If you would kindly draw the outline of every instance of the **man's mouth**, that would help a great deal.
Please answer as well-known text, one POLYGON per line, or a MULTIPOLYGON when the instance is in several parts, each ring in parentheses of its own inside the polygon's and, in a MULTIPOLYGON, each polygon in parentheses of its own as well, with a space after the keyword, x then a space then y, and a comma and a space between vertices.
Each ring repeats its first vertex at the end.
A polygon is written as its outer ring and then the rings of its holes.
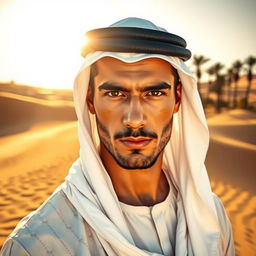
POLYGON ((125 146, 132 148, 140 148, 144 147, 150 143, 152 139, 150 138, 140 137, 134 138, 136 137, 126 137, 128 138, 124 138, 120 140, 125 146))

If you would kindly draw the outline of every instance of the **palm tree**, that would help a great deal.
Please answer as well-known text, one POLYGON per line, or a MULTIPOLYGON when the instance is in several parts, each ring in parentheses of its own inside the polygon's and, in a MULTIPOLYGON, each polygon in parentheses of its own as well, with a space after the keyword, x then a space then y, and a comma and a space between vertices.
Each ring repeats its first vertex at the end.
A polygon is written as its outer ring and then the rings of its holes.
POLYGON ((228 107, 232 106, 231 105, 231 87, 233 76, 233 72, 232 68, 229 68, 227 71, 226 77, 228 90, 227 101, 228 107))
POLYGON ((220 71, 223 69, 224 65, 219 62, 210 67, 208 71, 211 71, 215 76, 215 80, 212 85, 212 89, 217 95, 217 101, 215 106, 216 112, 220 113, 221 109, 222 91, 224 83, 225 80, 223 75, 220 75, 220 71))
POLYGON ((248 83, 245 96, 245 108, 248 108, 249 98, 251 87, 253 76, 252 70, 254 65, 256 64, 256 58, 252 56, 249 56, 245 61, 245 63, 247 66, 248 71, 247 76, 248 83))
POLYGON ((201 93, 201 84, 200 82, 202 74, 201 67, 204 64, 210 60, 211 59, 204 57, 206 56, 200 55, 194 55, 193 58, 193 65, 195 65, 196 69, 196 74, 198 81, 198 90, 202 101, 203 101, 201 93))
POLYGON ((233 96, 233 108, 236 108, 237 106, 237 95, 238 85, 238 81, 240 77, 240 75, 239 77, 240 71, 243 65, 241 61, 239 60, 238 60, 234 62, 232 68, 233 73, 233 77, 235 84, 235 86, 233 96))
POLYGON ((209 94, 212 86, 212 82, 213 83, 211 78, 212 76, 213 74, 214 76, 214 69, 212 65, 211 67, 206 70, 207 74, 209 75, 208 82, 208 86, 206 98, 206 102, 210 101, 209 100, 209 94))

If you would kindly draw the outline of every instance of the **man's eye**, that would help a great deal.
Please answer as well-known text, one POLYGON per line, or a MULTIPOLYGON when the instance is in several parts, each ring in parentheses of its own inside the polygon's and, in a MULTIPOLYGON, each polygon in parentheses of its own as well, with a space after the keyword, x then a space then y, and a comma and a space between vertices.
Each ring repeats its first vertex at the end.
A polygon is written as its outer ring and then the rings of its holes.
POLYGON ((104 94, 110 97, 122 97, 125 95, 119 91, 110 91, 108 92, 107 92, 104 94))
POLYGON ((166 93, 161 91, 151 91, 149 92, 145 95, 150 96, 159 97, 163 95, 166 95, 166 93))

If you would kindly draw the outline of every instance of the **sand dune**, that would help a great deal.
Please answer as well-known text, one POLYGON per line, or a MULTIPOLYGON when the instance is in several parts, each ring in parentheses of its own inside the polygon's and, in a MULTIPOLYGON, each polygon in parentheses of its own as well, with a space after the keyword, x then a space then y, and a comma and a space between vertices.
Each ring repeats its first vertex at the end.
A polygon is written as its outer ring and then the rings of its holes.
POLYGON ((9 136, 0 140, 1 151, 5 153, 1 157, 0 163, 1 167, 0 196, 0 246, 16 225, 20 219, 39 206, 54 190, 64 179, 72 162, 78 157, 78 142, 76 132, 76 123, 74 122, 59 124, 49 124, 50 128, 44 125, 41 129, 37 127, 26 132, 20 134, 9 136))
MULTIPOLYGON (((8 130, 8 125, 1 126, 1 131, 5 136, 0 137, 1 156, 0 161, 1 170, 0 175, 0 246, 21 218, 39 206, 54 190, 64 179, 70 166, 78 156, 79 149, 76 122, 72 121, 75 113, 65 116, 68 107, 61 105, 52 107, 48 104, 39 104, 39 101, 32 102, 26 99, 16 98, 14 100, 7 97, 6 101, 0 100, 0 110, 6 103, 18 106, 15 110, 21 115, 20 119, 16 119, 15 115, 9 115, 8 122, 12 125, 17 122, 17 129, 12 131, 8 130), (44 121, 34 118, 39 112, 44 121), (26 116, 32 107, 34 115, 26 116), (20 129, 23 123, 30 124, 24 129, 20 129)), ((253 130, 256 124, 256 115, 249 112, 231 111, 231 112, 216 116, 208 120, 211 133, 211 143, 206 162, 213 190, 222 199, 233 226, 237 256, 254 256, 256 251, 256 212, 255 167, 255 138, 253 130)), ((68 106, 70 113, 75 110, 68 106)))
POLYGON ((244 190, 247 190, 256 196, 255 175, 256 143, 255 138, 256 118, 256 114, 242 110, 234 110, 227 113, 222 114, 209 119, 208 121, 211 138, 210 146, 208 152, 206 162, 210 176, 213 178, 235 186, 244 190))
POLYGON ((222 183, 221 181, 216 182, 212 179, 211 185, 213 190, 221 199, 225 207, 227 213, 232 224, 233 232, 235 241, 236 255, 239 256, 254 256, 256 251, 256 232, 255 228, 256 222, 256 195, 254 195, 245 190, 235 187, 229 184, 222 183))
POLYGON ((0 164, 1 167, 0 176, 0 246, 16 225, 20 219, 39 206, 54 190, 64 179, 71 164, 78 156, 79 150, 76 127, 76 117, 72 102, 65 100, 52 101, 45 99, 41 99, 5 92, 0 92, 0 113, 1 117, 0 124, 0 145, 1 149, 0 164))
POLYGON ((256 149, 256 138, 255 134, 256 128, 256 123, 255 114, 247 111, 241 110, 234 110, 227 113, 218 115, 208 120, 211 135, 211 139, 213 140, 232 145, 230 146, 239 147, 255 151, 256 149))
POLYGON ((235 241, 236 255, 243 256, 252 256, 256 255, 256 188, 255 184, 256 176, 255 170, 256 148, 256 138, 255 133, 256 129, 256 114, 242 110, 235 110, 210 118, 208 121, 211 138, 210 146, 207 156, 206 163, 213 191, 221 198, 232 224, 235 241))
POLYGON ((225 126, 234 125, 241 125, 256 124, 256 113, 250 111, 239 109, 234 109, 236 110, 231 110, 215 116, 208 119, 207 121, 208 125, 212 126, 212 125, 216 126, 221 125, 219 126, 227 125, 225 126))
POLYGON ((25 131, 34 125, 38 123, 49 121, 72 121, 76 120, 76 117, 72 101, 62 100, 55 100, 37 99, 39 98, 25 96, 7 92, 0 92, 0 117, 1 115, 0 124, 0 137, 10 135, 21 132, 25 131))

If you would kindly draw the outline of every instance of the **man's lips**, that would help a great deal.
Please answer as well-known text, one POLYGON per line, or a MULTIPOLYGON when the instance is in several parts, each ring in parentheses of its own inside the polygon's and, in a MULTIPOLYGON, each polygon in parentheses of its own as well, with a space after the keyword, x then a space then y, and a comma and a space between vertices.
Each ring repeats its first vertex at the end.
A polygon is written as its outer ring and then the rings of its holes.
POLYGON ((134 148, 138 148, 143 147, 147 145, 151 142, 152 139, 151 138, 139 137, 138 138, 132 137, 126 137, 128 138, 124 138, 120 140, 125 146, 134 148))

